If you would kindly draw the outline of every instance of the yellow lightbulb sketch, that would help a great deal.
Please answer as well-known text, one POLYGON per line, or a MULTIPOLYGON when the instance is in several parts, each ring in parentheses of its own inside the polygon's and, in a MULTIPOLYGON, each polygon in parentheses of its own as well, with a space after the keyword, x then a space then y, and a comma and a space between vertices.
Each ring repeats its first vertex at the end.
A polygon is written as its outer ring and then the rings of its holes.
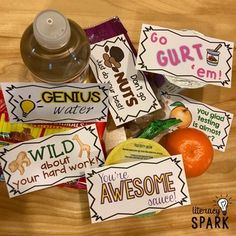
POLYGON ((24 100, 20 102, 20 106, 22 110, 23 114, 23 117, 28 117, 26 116, 36 108, 34 107, 36 107, 34 102, 28 99, 24 100))

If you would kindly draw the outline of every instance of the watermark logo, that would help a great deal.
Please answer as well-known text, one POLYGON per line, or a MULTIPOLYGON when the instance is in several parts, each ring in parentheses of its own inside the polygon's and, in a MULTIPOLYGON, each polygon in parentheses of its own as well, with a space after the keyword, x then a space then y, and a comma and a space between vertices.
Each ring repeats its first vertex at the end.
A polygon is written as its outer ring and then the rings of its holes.
POLYGON ((216 196, 214 200, 213 199, 214 205, 215 206, 208 208, 202 208, 198 206, 193 206, 192 209, 192 215, 193 213, 192 222, 192 228, 195 229, 200 229, 198 228, 205 229, 213 229, 217 228, 220 229, 229 229, 229 218, 227 215, 231 201, 231 197, 227 194, 226 196, 220 195, 222 196, 216 196))
POLYGON ((216 196, 216 200, 214 200, 215 204, 213 205, 217 205, 220 208, 222 213, 224 216, 227 215, 227 210, 229 205, 232 204, 230 200, 231 200, 231 197, 228 196, 228 193, 226 196, 222 196, 222 194, 220 197, 216 196))

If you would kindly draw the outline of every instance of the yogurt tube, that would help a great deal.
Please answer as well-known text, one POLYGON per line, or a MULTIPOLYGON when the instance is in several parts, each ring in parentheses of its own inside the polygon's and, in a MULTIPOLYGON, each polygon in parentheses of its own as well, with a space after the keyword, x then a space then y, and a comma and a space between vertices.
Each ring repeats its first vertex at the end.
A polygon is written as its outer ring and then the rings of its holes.
MULTIPOLYGON (((207 83, 202 81, 197 81, 193 79, 189 79, 178 77, 169 76, 165 75, 164 77, 172 84, 174 84, 174 85, 184 89, 194 89, 203 87, 208 84, 207 83)), ((190 31, 190 32, 199 36, 203 36, 204 35, 199 32, 191 30, 184 29, 181 31, 190 31)))
POLYGON ((161 157, 170 156, 170 155, 166 149, 164 148, 159 144, 154 141, 142 138, 132 138, 134 139, 129 139, 121 143, 114 148, 110 153, 107 158, 104 165, 108 165, 121 163, 134 161, 141 160, 139 161, 144 160, 161 157))
POLYGON ((171 84, 175 84, 177 86, 181 88, 190 89, 194 89, 204 87, 207 83, 200 81, 199 81, 188 79, 177 77, 165 76, 165 77, 171 84))

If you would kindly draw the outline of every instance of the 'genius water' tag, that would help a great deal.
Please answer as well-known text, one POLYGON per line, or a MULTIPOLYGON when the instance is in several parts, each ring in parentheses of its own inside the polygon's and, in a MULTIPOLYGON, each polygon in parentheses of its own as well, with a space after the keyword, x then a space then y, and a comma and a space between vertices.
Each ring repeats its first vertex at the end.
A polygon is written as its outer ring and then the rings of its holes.
POLYGON ((78 83, 58 85, 52 85, 40 83, 2 83, 2 87, 5 101, 10 119, 11 122, 40 123, 53 123, 90 122, 103 122, 107 120, 108 104, 108 94, 109 92, 107 84, 84 84, 78 83))

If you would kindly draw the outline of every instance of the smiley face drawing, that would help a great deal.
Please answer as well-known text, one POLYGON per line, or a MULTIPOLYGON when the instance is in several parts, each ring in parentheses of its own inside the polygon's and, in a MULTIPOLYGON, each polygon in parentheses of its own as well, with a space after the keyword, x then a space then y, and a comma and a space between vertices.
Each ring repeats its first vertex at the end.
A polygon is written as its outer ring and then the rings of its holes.
POLYGON ((115 72, 119 72, 119 70, 117 70, 121 67, 121 63, 119 63, 123 60, 124 56, 124 52, 118 47, 114 46, 113 45, 110 49, 108 45, 106 45, 105 48, 105 53, 103 55, 104 62, 105 66, 109 67, 110 68, 115 72))

